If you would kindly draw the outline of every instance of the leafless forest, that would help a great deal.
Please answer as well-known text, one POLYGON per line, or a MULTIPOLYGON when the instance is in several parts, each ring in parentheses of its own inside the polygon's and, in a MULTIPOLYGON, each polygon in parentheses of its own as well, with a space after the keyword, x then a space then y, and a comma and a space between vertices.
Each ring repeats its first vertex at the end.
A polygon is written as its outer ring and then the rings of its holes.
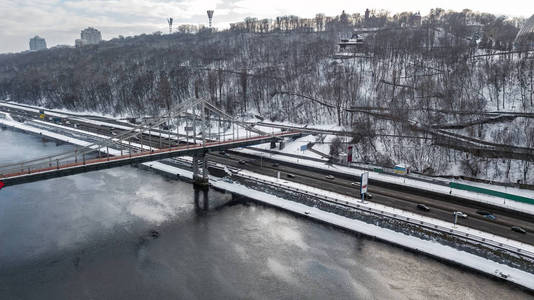
POLYGON ((49 107, 130 116, 164 113, 172 105, 190 97, 204 97, 230 113, 247 116, 253 113, 271 121, 315 125, 331 124, 352 132, 358 160, 386 166, 402 163, 410 165, 413 170, 430 175, 457 175, 516 184, 532 184, 534 180, 532 164, 534 160, 534 59, 526 45, 514 43, 517 33, 525 21, 469 11, 455 12, 436 9, 425 16, 409 13, 392 15, 384 11, 326 17, 320 14, 309 20, 292 16, 279 17, 272 21, 249 18, 222 32, 181 26, 176 33, 165 35, 159 33, 114 39, 97 45, 78 48, 55 48, 43 51, 0 55, 0 99, 49 107), (366 31, 365 46, 342 59, 335 56, 339 39, 350 36, 354 30, 366 31))

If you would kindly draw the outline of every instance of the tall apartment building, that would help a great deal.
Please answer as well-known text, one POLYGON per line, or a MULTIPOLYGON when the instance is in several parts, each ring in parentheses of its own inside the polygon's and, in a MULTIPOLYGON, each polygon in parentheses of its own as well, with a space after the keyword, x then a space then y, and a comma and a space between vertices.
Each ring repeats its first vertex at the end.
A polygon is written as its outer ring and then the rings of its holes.
POLYGON ((101 32, 95 28, 89 27, 81 31, 81 39, 77 39, 75 42, 76 47, 80 47, 85 45, 89 45, 96 44, 100 43, 102 40, 101 32))
POLYGON ((40 50, 48 48, 47 47, 45 39, 40 37, 36 35, 35 37, 30 39, 29 46, 30 46, 30 50, 35 51, 40 50))

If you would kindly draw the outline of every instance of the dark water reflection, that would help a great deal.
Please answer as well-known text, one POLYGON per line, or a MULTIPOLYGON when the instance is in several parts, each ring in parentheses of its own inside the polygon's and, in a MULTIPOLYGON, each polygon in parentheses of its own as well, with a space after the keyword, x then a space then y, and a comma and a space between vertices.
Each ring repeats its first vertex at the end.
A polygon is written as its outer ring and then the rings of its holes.
MULTIPOLYGON (((426 299, 430 298, 453 299, 527 299, 531 296, 509 285, 377 242, 366 239, 274 209, 252 204, 227 205, 229 198, 225 195, 211 190, 205 202, 202 191, 195 191, 190 184, 165 179, 158 175, 130 167, 123 167, 12 187, 0 191, 0 299, 426 299), (154 237, 151 230, 156 230, 160 237, 154 237)), ((41 142, 39 138, 11 131, 0 131, 0 162, 63 151, 72 146, 41 142)))

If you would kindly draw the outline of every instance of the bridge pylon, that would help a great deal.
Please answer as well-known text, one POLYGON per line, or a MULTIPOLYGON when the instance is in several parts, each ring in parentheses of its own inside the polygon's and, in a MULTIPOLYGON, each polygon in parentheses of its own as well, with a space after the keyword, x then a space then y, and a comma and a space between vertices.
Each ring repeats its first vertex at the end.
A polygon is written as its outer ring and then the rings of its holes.
POLYGON ((209 176, 206 156, 204 152, 193 156, 192 166, 193 172, 193 183, 195 186, 195 188, 199 188, 203 189, 209 187, 209 176), (200 171, 200 165, 203 168, 200 171))

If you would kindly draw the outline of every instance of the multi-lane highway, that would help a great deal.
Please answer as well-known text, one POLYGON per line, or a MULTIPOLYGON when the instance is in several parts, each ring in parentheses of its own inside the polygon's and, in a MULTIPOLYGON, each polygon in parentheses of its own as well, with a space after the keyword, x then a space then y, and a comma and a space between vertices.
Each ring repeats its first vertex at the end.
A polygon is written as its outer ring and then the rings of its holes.
MULTIPOLYGON (((373 197, 370 201, 451 222, 454 220, 453 211, 460 211, 469 215, 468 219, 458 218, 459 224, 534 245, 534 216, 519 213, 499 207, 494 207, 468 200, 451 197, 438 197, 430 193, 420 192, 416 193, 400 190, 385 183, 378 186, 370 186, 369 190, 373 197), (476 213, 480 209, 489 211, 496 216, 496 220, 490 220, 476 213), (527 235, 511 231, 511 226, 520 226, 528 231, 527 235), (416 208, 419 203, 424 204, 431 209, 427 213, 416 208)), ((324 170, 298 166, 281 162, 275 164, 268 159, 256 158, 234 152, 222 154, 218 153, 211 153, 207 159, 220 163, 270 176, 276 176, 279 171, 284 179, 343 194, 359 197, 359 189, 358 178, 352 178, 328 172, 324 170), (327 179, 326 175, 334 175, 334 179, 327 179), (290 178, 287 174, 292 174, 295 176, 290 178)), ((108 136, 114 136, 126 130, 120 126, 129 126, 128 124, 105 118, 97 117, 98 120, 107 123, 97 125, 91 122, 84 122, 78 115, 71 115, 62 121, 62 125, 108 136)), ((148 144, 155 148, 166 147, 170 144, 185 143, 174 138, 160 138, 158 131, 150 135, 146 134, 132 142, 148 144)), ((0 105, 0 111, 10 112, 14 117, 27 120, 39 118, 39 113, 0 105)))
MULTIPOLYGON (((458 218, 458 224, 467 226, 484 231, 507 237, 534 245, 534 217, 523 215, 518 215, 511 211, 497 207, 490 207, 483 205, 478 205, 470 201, 462 203, 458 201, 452 202, 443 199, 423 196, 384 187, 371 185, 368 190, 373 196, 372 201, 392 207, 451 222, 454 220, 453 211, 461 211, 469 215, 467 219, 458 218), (490 220, 476 213, 478 209, 489 210, 496 216, 496 220, 490 220), (511 226, 521 226, 530 233, 524 234, 518 233, 511 230, 511 226), (416 208, 419 203, 424 204, 429 207, 431 211, 425 212, 416 208)), ((313 170, 287 165, 280 161, 274 164, 270 161, 262 158, 252 159, 238 153, 233 152, 224 154, 212 154, 207 157, 211 160, 238 168, 245 169, 264 175, 276 176, 279 170, 284 180, 296 182, 338 193, 359 197, 359 185, 356 177, 352 180, 334 176, 334 180, 325 177, 332 174, 324 170, 313 170), (291 173, 295 176, 291 178, 286 175, 291 173), (245 164, 239 163, 246 160, 245 164)))

